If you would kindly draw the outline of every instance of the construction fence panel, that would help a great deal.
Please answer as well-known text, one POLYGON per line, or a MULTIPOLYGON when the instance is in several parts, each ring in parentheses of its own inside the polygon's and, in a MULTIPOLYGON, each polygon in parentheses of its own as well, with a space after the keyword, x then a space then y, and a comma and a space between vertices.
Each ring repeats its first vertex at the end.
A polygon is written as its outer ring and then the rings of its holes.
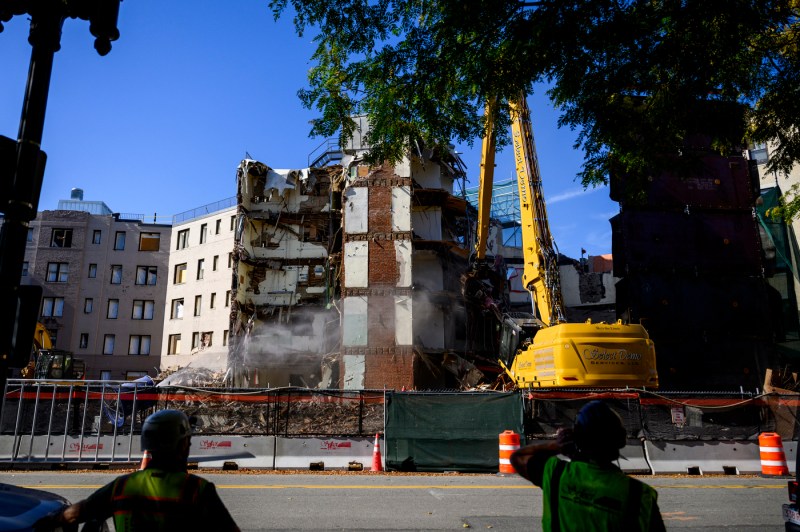
POLYGON ((236 460, 254 467, 275 466, 275 437, 338 437, 363 442, 384 430, 384 392, 369 390, 349 391, 288 388, 246 390, 174 387, 158 387, 150 384, 121 381, 54 381, 26 379, 8 379, 0 411, 0 460, 11 462, 135 462, 141 460, 139 437, 144 419, 154 411, 169 408, 181 410, 193 418, 195 435, 191 458, 212 463, 236 460))
POLYGON ((321 436, 334 435, 367 436, 383 430, 383 391, 357 390, 313 390, 300 388, 231 390, 227 389, 195 389, 174 387, 163 389, 159 404, 160 408, 173 408, 181 410, 196 418, 195 432, 199 434, 240 434, 284 436, 321 436))
POLYGON ((761 432, 779 432, 785 440, 797 439, 798 432, 796 415, 799 396, 739 394, 723 394, 714 392, 682 393, 657 393, 640 390, 619 390, 615 391, 539 391, 525 393, 525 433, 528 439, 553 439, 560 427, 571 427, 580 408, 591 400, 603 400, 621 417, 629 438, 651 441, 754 441, 761 432))
POLYGON ((392 392, 386 395, 386 453, 384 457, 387 470, 414 471, 430 471, 497 472, 499 467, 499 434, 507 430, 522 432, 522 401, 519 393, 444 393, 392 392))

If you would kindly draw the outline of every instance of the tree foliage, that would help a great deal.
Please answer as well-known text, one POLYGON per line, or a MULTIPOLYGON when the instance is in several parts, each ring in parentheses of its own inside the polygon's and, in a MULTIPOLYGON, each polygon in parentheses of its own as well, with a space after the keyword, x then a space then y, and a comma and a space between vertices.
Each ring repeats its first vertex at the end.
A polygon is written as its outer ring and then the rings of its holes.
MULTIPOLYGON (((339 0, 270 0, 275 17, 292 10, 297 33, 313 32, 317 46, 308 86, 299 93, 304 104, 321 112, 310 133, 329 137, 341 131, 345 140, 353 133, 352 115, 369 115, 371 160, 397 160, 413 141, 435 146, 454 141, 471 143, 483 135, 483 104, 493 98, 501 102, 531 91, 536 82, 549 82, 549 95, 561 112, 560 125, 578 130, 577 146, 585 153, 580 178, 585 187, 607 182, 612 171, 642 176, 652 169, 677 165, 696 132, 704 132, 707 146, 722 152, 739 149, 745 141, 778 141, 769 169, 789 170, 800 156, 800 49, 797 0, 339 0)), ((496 118, 500 145, 507 143, 508 117, 501 111, 496 118)))

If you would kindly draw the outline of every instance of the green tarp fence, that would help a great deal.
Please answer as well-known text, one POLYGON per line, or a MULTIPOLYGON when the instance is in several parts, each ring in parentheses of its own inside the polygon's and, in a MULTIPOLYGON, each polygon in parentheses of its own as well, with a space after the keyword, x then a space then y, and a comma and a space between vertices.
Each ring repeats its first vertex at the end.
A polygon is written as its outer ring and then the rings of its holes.
POLYGON ((522 396, 518 393, 440 393, 434 394, 393 392, 386 395, 385 463, 388 470, 441 472, 446 471, 475 472, 497 472, 499 467, 499 435, 508 429, 522 435, 522 396))

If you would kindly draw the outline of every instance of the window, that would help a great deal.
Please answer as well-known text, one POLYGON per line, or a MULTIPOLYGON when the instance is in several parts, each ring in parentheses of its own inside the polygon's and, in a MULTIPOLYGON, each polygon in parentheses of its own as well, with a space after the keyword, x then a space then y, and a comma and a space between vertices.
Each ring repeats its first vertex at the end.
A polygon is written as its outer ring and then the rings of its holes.
POLYGON ((222 344, 223 346, 227 346, 228 344, 229 334, 229 330, 224 330, 223 333, 223 337, 222 344))
POLYGON ((196 349, 199 345, 200 339, 200 333, 198 332, 193 332, 192 335, 192 349, 196 349))
POLYGON ((88 278, 96 278, 97 274, 97 264, 89 264, 88 274, 88 278))
POLYGON ((194 312, 194 316, 200 316, 201 314, 202 297, 201 295, 197 295, 196 297, 195 295, 194 312))
POLYGON ((122 284, 122 265, 111 265, 111 275, 110 284, 122 284))
POLYGON ((67 248, 71 248, 72 234, 73 233, 72 229, 64 229, 54 228, 52 231, 51 238, 50 247, 67 248))
POLYGON ((69 267, 69 263, 57 262, 52 262, 47 264, 47 273, 46 282, 55 282, 64 283, 68 281, 69 267))
POLYGON ((232 215, 230 218, 230 231, 233 231, 235 227, 235 215, 232 215))
POLYGON ((204 259, 199 259, 197 265, 197 280, 202 280, 204 277, 204 259))
POLYGON ((86 298, 84 301, 84 313, 88 314, 92 312, 93 310, 93 298, 86 298))
POLYGON ((210 307, 211 309, 215 308, 216 294, 217 293, 211 293, 210 298, 210 307))
POLYGON ((215 222, 215 234, 220 234, 221 228, 221 219, 217 219, 215 222))
POLYGON ((203 348, 207 348, 212 346, 212 342, 213 332, 209 331, 208 332, 204 332, 201 334, 200 343, 200 347, 203 348))
POLYGON ((125 248, 126 233, 123 231, 119 231, 115 233, 114 250, 124 250, 125 248))
POLYGON ((200 242, 198 243, 202 244, 206 242, 207 238, 207 224, 202 224, 200 228, 200 242))
POLYGON ((230 306, 231 296, 231 292, 229 289, 226 293, 225 302, 225 307, 229 307, 230 306))
POLYGON ((144 377, 148 376, 148 373, 145 371, 126 371, 125 374, 125 379, 129 381, 135 380, 144 377))
POLYGON ((173 319, 183 319, 184 299, 182 298, 172 300, 170 318, 173 319))
POLYGON ((63 317, 64 297, 44 297, 42 300, 42 309, 41 316, 46 317, 63 317))
POLYGON ((151 337, 148 335, 131 335, 129 341, 129 348, 128 355, 149 355, 150 351, 151 337))
POLYGON ((173 334, 168 336, 168 347, 167 354, 180 354, 181 334, 173 334))
POLYGON ((115 339, 115 335, 111 334, 107 334, 104 336, 103 355, 112 355, 114 351, 115 339))
POLYGON ((106 380, 111 380, 111 371, 109 370, 105 370, 101 371, 101 380, 108 381, 106 380))
POLYGON ((92 240, 92 244, 100 244, 101 242, 101 234, 102 234, 101 230, 93 230, 92 240))
POLYGON ((134 300, 133 303, 132 319, 137 320, 152 320, 154 316, 154 301, 150 300, 134 300))
POLYGON ((231 268, 233 260, 232 253, 228 253, 228 268, 231 268))
POLYGON ((136 285, 157 285, 157 266, 137 266, 135 282, 136 285))
POLYGON ((79 344, 79 348, 84 349, 88 348, 88 345, 89 337, 88 333, 81 333, 80 336, 79 344))
POLYGON ((213 271, 217 271, 219 259, 219 257, 220 256, 216 255, 213 257, 212 264, 212 269, 213 271))
POLYGON ((107 319, 117 319, 118 315, 119 305, 119 299, 109 299, 107 309, 107 319))
POLYGON ((177 245, 176 249, 179 250, 184 249, 188 247, 189 229, 178 231, 177 236, 177 245))
POLYGON ((32 242, 33 240, 33 235, 34 231, 33 228, 28 228, 26 237, 26 241, 28 242, 32 242))
POLYGON ((160 233, 141 233, 139 241, 139 251, 159 251, 160 247, 160 233))
POLYGON ((24 261, 22 267, 22 269, 21 276, 24 277, 29 275, 29 263, 28 261, 24 261))
POLYGON ((174 284, 181 284, 186 282, 187 263, 185 263, 175 265, 174 278, 174 284))

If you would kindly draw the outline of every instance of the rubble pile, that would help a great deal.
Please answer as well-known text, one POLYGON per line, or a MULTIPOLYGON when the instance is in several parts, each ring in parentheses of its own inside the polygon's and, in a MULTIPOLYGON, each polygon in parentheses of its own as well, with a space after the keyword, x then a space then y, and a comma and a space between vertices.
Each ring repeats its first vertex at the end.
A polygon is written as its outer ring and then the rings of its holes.
POLYGON ((197 419, 195 433, 202 434, 275 435, 282 436, 338 435, 343 436, 368 435, 383 431, 384 414, 382 402, 372 403, 362 402, 357 398, 328 397, 323 395, 297 396, 269 393, 263 398, 256 398, 252 392, 240 393, 230 393, 209 390, 201 394, 195 393, 170 394, 163 399, 163 407, 182 410, 197 419))
POLYGON ((219 371, 214 371, 207 368, 201 368, 186 367, 178 369, 168 369, 161 372, 155 379, 158 383, 158 387, 174 386, 197 387, 224 387, 225 372, 219 371))

